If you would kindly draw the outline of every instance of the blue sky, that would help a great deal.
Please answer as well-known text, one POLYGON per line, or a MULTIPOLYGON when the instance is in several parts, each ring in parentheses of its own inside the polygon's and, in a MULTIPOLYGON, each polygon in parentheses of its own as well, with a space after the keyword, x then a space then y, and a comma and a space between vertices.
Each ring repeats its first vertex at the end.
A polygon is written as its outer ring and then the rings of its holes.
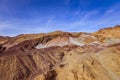
POLYGON ((59 30, 71 32, 92 32, 102 28, 108 27, 116 25, 120 25, 120 0, 0 0, 0 35, 9 36, 14 36, 20 34, 33 33, 50 32, 52 31, 59 30))

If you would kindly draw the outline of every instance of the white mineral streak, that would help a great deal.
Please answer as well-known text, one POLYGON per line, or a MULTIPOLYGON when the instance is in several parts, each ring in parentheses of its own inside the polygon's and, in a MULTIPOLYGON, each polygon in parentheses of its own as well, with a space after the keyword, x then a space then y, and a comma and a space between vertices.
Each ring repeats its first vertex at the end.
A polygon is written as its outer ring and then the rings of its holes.
POLYGON ((71 43, 78 46, 84 46, 85 44, 85 42, 83 42, 83 39, 79 39, 70 37, 70 39, 69 37, 70 43, 71 43))
POLYGON ((79 38, 80 39, 69 37, 68 40, 62 41, 55 43, 57 42, 53 43, 55 42, 49 44, 45 43, 47 44, 38 44, 36 47, 36 49, 47 48, 45 47, 56 46, 60 46, 61 47, 67 45, 71 45, 84 46, 85 45, 85 41, 84 43, 82 37, 81 39, 79 38))

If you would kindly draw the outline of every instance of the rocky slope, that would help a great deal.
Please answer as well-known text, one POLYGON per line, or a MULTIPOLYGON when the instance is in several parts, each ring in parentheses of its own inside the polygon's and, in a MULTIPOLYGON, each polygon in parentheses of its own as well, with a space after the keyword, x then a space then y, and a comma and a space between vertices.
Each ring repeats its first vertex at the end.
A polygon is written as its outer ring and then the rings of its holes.
POLYGON ((105 28, 93 33, 82 33, 84 32, 76 33, 71 33, 59 31, 52 32, 47 34, 43 33, 39 34, 25 34, 19 35, 15 37, 6 37, 0 36, 0 80, 120 80, 120 30, 120 26, 114 26, 116 27, 105 28))

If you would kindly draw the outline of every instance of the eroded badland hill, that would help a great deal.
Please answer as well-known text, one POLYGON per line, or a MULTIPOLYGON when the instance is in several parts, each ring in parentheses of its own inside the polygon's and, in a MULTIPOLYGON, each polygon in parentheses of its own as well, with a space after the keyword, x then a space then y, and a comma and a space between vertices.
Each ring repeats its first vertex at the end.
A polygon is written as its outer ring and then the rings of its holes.
POLYGON ((19 35, 15 37, 6 37, 0 36, 0 80, 120 80, 120 26, 117 26, 113 27, 102 29, 93 33, 85 33, 81 32, 73 33, 58 31, 52 32, 47 34, 43 33, 39 34, 25 34, 19 35))

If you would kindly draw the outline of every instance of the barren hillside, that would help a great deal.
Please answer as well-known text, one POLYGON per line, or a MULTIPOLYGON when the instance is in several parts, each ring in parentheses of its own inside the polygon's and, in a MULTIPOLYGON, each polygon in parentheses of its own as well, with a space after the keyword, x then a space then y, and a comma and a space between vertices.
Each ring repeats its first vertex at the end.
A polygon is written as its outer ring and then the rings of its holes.
POLYGON ((105 28, 93 33, 87 33, 83 32, 73 33, 58 31, 53 32, 49 33, 33 34, 24 34, 13 37, 6 37, 0 36, 0 80, 120 80, 120 26, 114 26, 116 27, 105 28))

